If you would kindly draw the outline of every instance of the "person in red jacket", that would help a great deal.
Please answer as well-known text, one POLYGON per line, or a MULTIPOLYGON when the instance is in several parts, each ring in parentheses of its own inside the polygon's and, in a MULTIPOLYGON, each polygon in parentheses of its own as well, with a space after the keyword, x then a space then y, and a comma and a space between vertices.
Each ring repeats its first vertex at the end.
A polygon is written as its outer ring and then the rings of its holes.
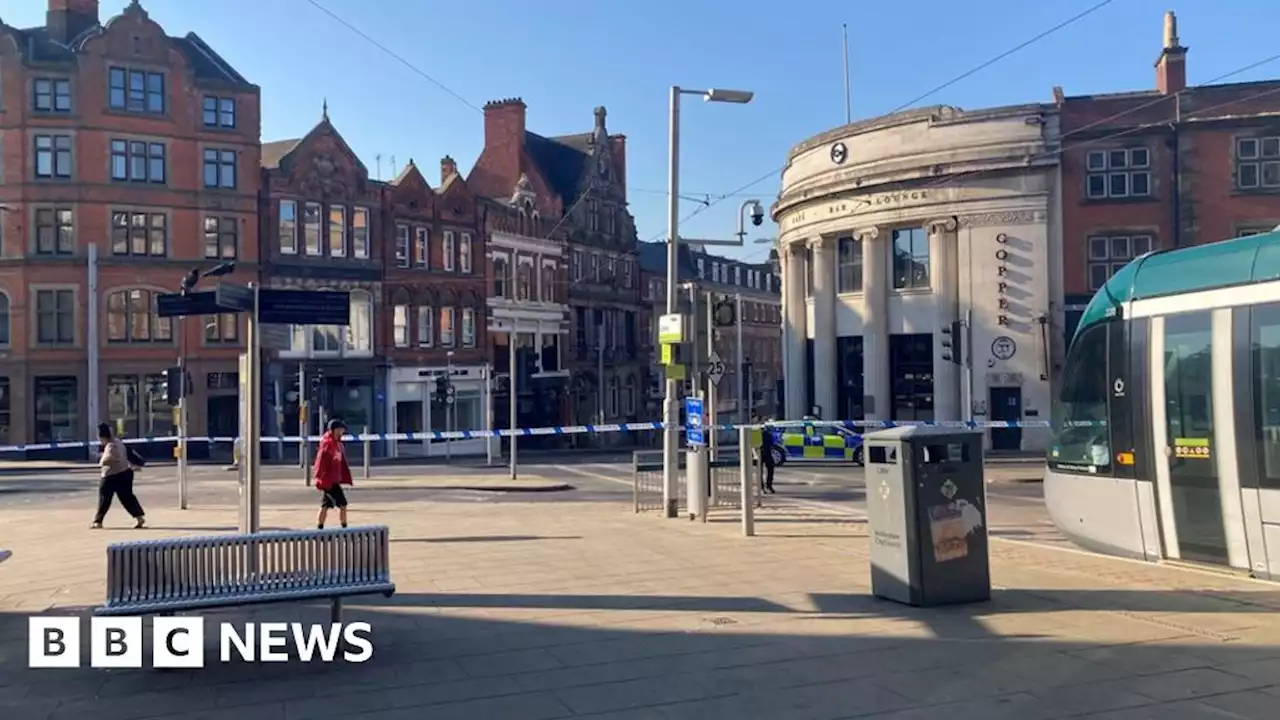
POLYGON ((336 507, 339 511, 340 523, 343 528, 347 528, 347 509, 348 503, 342 485, 353 485, 352 475, 348 464, 342 439, 347 429, 345 423, 337 418, 328 422, 327 431, 321 440, 315 461, 314 470, 315 487, 322 493, 321 507, 317 519, 317 529, 323 529, 329 509, 336 507))

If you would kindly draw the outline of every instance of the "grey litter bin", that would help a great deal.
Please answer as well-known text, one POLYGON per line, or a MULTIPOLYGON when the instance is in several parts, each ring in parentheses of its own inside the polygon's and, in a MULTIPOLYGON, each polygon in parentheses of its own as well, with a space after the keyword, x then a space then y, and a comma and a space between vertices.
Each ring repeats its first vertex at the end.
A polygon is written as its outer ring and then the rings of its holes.
POLYGON ((893 428, 864 435, 868 524, 873 595, 915 606, 980 602, 990 599, 990 577, 981 432, 922 426, 893 428))

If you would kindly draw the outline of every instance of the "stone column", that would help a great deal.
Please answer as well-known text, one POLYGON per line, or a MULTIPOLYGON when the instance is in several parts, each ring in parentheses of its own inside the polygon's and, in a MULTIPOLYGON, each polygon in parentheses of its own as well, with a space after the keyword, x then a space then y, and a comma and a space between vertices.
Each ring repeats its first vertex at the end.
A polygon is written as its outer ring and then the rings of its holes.
POLYGON ((940 332, 958 318, 958 307, 957 222, 954 216, 930 221, 925 224, 929 237, 930 268, 931 284, 937 310, 937 327, 934 331, 934 416, 936 420, 961 420, 960 366, 944 358, 940 332))
POLYGON ((877 226, 858 232, 863 254, 863 327, 864 407, 866 420, 886 420, 890 418, 892 397, 890 384, 887 303, 889 279, 889 254, 887 246, 891 239, 887 233, 882 234, 877 226))
POLYGON ((784 347, 786 355, 785 397, 785 419, 800 419, 807 410, 807 368, 806 361, 807 313, 805 291, 806 259, 802 244, 787 243, 782 246, 781 258, 783 275, 782 286, 784 347))
POLYGON ((836 325, 835 314, 836 296, 835 287, 836 275, 835 240, 828 237, 819 237, 810 240, 808 244, 814 264, 813 281, 814 308, 813 314, 814 362, 814 404, 821 406, 823 420, 834 420, 839 419, 837 378, 836 325))

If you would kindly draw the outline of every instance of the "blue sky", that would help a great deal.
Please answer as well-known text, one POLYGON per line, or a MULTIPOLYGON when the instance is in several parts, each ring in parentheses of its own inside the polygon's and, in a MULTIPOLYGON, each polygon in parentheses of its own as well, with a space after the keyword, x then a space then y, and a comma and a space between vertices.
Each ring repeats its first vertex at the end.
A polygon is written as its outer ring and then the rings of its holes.
MULTIPOLYGON (((757 94, 750 106, 709 105, 687 100, 682 125, 682 194, 720 196, 782 167, 790 146, 844 121, 840 25, 848 23, 854 119, 883 114, 1084 10, 1100 1, 1034 2, 1030 0, 916 0, 909 2, 774 0, 583 0, 447 2, 436 0, 315 0, 477 107, 492 99, 521 95, 529 106, 529 129, 549 135, 590 130, 594 106, 607 106, 609 129, 627 135, 630 201, 643 241, 665 236, 667 92, 670 86, 746 88, 757 94)), ((482 115, 328 16, 307 0, 143 0, 142 4, 171 35, 196 31, 263 91, 263 141, 302 135, 318 120, 325 96, 334 122, 371 171, 382 154, 382 178, 391 177, 390 157, 401 167, 412 156, 435 183, 439 158, 450 153, 467 173, 484 142, 482 115)), ((1049 100, 1054 84, 1073 94, 1151 88, 1165 10, 1177 11, 1182 44, 1189 47, 1189 83, 1202 83, 1275 53, 1274 30, 1280 20, 1280 5, 1273 0, 1187 1, 1115 0, 1104 8, 918 104, 946 103, 966 108, 1049 100)), ((735 230, 737 206, 750 196, 770 202, 779 189, 776 175, 730 198, 681 225, 682 236, 729 238, 735 230)), ((43 23, 44 0, 0 0, 0 19, 20 27, 43 23)), ((1280 60, 1231 79, 1242 82, 1280 75, 1280 60)), ((118 13, 129 0, 102 0, 102 18, 118 13)), ((756 245, 739 254, 761 260, 768 248, 756 245)), ((682 202, 683 216, 698 209, 695 202, 682 202)), ((758 235, 774 234, 769 222, 758 235)))

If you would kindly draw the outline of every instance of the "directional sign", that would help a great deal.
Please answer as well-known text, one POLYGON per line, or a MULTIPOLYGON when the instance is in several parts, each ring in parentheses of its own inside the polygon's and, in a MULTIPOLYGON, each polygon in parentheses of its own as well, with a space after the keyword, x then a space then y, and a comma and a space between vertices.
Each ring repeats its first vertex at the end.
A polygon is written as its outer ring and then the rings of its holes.
POLYGON ((690 397, 685 399, 686 431, 686 443, 691 446, 701 446, 706 444, 704 422, 704 414, 703 401, 699 398, 690 397))
POLYGON ((216 301, 215 291, 195 292, 184 295, 176 293, 157 295, 157 313, 159 317, 176 317, 192 315, 211 315, 226 311, 220 309, 216 301))
POLYGON ((725 367, 724 363, 716 351, 711 352, 708 362, 707 375, 713 384, 718 386, 721 378, 725 372, 725 367))
POLYGON ((216 303, 223 312, 253 311, 254 290, 246 286, 223 282, 216 285, 215 292, 216 303))
POLYGON ((286 351, 290 350, 292 346, 293 332, 291 327, 283 325, 263 325, 258 326, 259 336, 259 341, 262 347, 271 350, 286 351))
POLYGON ((345 326, 350 324, 350 302, 349 293, 344 291, 311 291, 272 289, 263 288, 259 292, 258 306, 259 322, 266 324, 307 325, 336 325, 345 326))

